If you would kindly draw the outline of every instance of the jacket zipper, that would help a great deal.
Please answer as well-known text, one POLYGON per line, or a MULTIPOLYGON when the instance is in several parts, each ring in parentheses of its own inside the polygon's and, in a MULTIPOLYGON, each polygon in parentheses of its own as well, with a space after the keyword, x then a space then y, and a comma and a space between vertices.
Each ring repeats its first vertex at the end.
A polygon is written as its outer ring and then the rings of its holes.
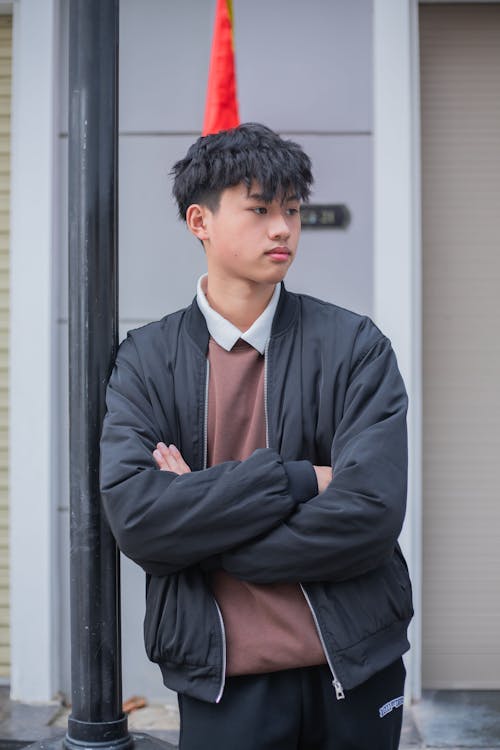
POLYGON ((268 408, 268 355, 269 343, 270 339, 269 338, 265 345, 264 356, 264 409, 265 429, 266 447, 270 448, 269 431, 268 408))
POLYGON ((300 584, 301 589, 308 605, 314 620, 315 626, 326 658, 333 678, 332 683, 335 690, 337 700, 341 700, 345 698, 343 687, 336 674, 323 637, 315 611, 303 584, 300 584))
MULTIPOLYGON (((203 468, 206 469, 208 461, 208 405, 210 364, 207 358, 206 363, 205 401, 204 409, 203 444, 203 468)), ((213 599, 217 610, 221 632, 222 648, 222 674, 220 688, 216 700, 216 704, 221 701, 225 686, 226 670, 226 638, 224 622, 220 608, 214 596, 213 599)))
POLYGON ((210 364, 208 359, 206 359, 206 367, 205 390, 204 416, 203 435, 203 469, 207 469, 208 457, 208 406, 209 384, 209 380, 210 364))
POLYGON ((222 638, 222 677, 219 692, 216 699, 216 703, 220 702, 222 698, 225 686, 226 666, 226 639, 224 622, 220 608, 214 596, 214 601, 217 609, 219 620, 222 638))

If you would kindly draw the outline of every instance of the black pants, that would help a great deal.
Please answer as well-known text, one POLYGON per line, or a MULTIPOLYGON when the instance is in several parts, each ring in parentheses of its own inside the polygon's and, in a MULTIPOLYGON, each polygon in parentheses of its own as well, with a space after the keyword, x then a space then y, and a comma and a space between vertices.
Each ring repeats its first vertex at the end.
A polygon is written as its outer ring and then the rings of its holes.
POLYGON ((402 659, 398 660, 352 691, 345 691, 345 699, 337 701, 330 672, 326 666, 289 670, 267 674, 228 678, 220 704, 210 704, 187 696, 179 695, 181 726, 179 750, 397 750, 401 731, 405 671, 402 659))

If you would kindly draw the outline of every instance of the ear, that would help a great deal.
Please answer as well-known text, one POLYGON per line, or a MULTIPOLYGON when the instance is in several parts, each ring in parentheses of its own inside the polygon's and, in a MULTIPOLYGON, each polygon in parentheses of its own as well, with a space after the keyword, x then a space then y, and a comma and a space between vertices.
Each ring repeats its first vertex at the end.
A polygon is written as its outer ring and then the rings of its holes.
POLYGON ((203 241, 208 239, 207 222, 207 213, 209 209, 203 205, 197 204, 191 204, 186 211, 186 223, 188 228, 194 236, 203 241))

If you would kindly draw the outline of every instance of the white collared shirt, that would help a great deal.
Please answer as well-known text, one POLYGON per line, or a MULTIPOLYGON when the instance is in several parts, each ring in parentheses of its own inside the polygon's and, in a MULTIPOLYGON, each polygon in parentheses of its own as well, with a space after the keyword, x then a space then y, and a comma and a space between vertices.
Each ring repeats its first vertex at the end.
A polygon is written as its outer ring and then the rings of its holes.
POLYGON ((265 309, 248 330, 243 332, 220 314, 210 307, 202 287, 202 282, 208 277, 204 275, 198 280, 197 289, 197 304, 205 318, 208 330, 212 338, 226 351, 230 351, 240 338, 245 341, 262 354, 270 337, 273 318, 278 304, 281 289, 281 285, 277 283, 270 301, 265 309))

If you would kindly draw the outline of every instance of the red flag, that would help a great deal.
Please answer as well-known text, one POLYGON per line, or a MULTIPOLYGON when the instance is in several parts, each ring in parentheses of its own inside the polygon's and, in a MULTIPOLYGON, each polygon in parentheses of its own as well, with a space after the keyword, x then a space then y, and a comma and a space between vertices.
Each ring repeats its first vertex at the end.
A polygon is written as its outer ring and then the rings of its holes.
POLYGON ((232 0, 217 0, 215 21, 210 62, 204 122, 202 134, 206 135, 238 126, 240 121, 239 117, 236 84, 232 22, 232 0))

